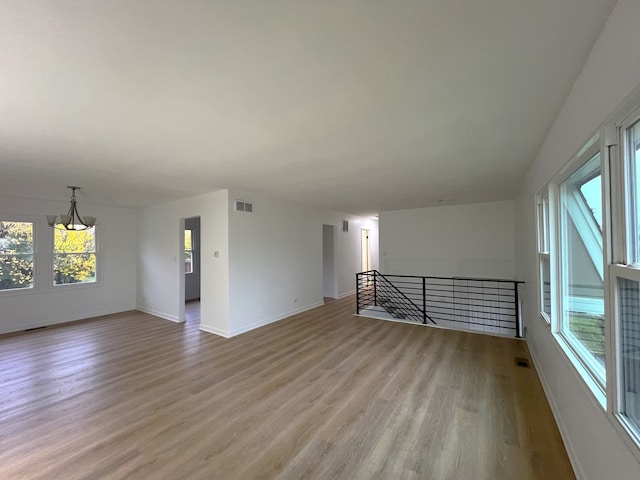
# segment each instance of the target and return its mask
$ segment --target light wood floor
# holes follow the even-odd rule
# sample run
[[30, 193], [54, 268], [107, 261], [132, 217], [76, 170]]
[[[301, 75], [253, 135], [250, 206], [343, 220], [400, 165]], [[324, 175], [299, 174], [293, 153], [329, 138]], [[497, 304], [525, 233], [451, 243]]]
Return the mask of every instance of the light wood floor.
[[0, 338], [0, 479], [357, 479], [574, 479], [563, 445], [534, 370], [516, 367], [513, 356], [528, 356], [524, 343], [514, 340], [355, 317], [352, 298], [331, 302], [316, 309], [228, 340], [197, 330], [197, 320], [176, 324], [136, 312]]

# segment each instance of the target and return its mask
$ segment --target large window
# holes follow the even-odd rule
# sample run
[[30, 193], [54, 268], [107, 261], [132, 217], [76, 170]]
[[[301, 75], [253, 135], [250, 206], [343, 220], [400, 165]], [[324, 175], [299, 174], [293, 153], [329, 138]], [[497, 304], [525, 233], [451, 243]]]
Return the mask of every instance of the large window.
[[89, 229], [79, 231], [54, 229], [53, 268], [53, 284], [58, 285], [96, 282], [97, 266], [96, 233], [96, 226]]
[[33, 222], [28, 222], [0, 221], [0, 291], [9, 290], [26, 289], [30, 289], [34, 287], [34, 267], [35, 263], [34, 254], [34, 226]]
[[618, 369], [616, 373], [618, 401], [617, 410], [622, 417], [623, 423], [636, 441], [640, 443], [640, 259], [640, 113], [636, 113], [621, 128], [623, 170], [623, 189], [624, 205], [623, 212], [618, 214], [622, 228], [626, 229], [625, 234], [626, 242], [615, 257], [623, 261], [611, 267], [611, 273], [616, 285], [615, 301], [617, 310], [616, 336], [618, 340], [615, 344]]
[[602, 226], [602, 183], [600, 153], [595, 153], [588, 161], [561, 183], [559, 209], [560, 228], [559, 235], [561, 260], [560, 265], [561, 287], [560, 306], [561, 304], [560, 332], [598, 382], [604, 387], [605, 381], [605, 328], [604, 279], [603, 275], [604, 263]]
[[640, 88], [632, 104], [621, 105], [618, 118], [612, 115], [610, 124], [603, 125], [600, 131], [537, 196], [537, 232], [539, 280], [539, 300], [541, 317], [550, 323], [553, 336], [630, 447], [640, 456], [640, 396]]

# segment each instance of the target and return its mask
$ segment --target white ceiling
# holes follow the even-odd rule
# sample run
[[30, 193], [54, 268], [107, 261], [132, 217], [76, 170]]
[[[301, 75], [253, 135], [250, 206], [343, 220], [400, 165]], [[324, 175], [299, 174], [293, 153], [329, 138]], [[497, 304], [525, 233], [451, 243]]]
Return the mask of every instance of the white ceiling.
[[488, 0], [218, 1], [144, 0], [126, 1], [0, 0], [0, 194], [44, 198], [68, 199], [67, 185], [81, 185], [86, 199], [98, 203], [128, 206], [149, 205], [228, 187], [266, 193], [271, 196], [356, 213], [432, 205], [510, 199], [575, 80], [615, 1], [611, 0]]

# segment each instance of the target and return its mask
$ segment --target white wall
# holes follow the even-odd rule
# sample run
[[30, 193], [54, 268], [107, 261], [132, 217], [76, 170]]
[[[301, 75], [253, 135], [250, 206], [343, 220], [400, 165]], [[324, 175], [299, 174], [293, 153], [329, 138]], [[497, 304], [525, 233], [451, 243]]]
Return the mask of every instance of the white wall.
[[[253, 193], [238, 191], [230, 191], [229, 204], [229, 234], [230, 328], [228, 334], [232, 336], [314, 307], [323, 303], [324, 288], [323, 281], [323, 224], [339, 226], [335, 247], [338, 295], [343, 297], [355, 291], [355, 274], [360, 268], [360, 227], [372, 230], [372, 263], [377, 266], [377, 230], [375, 221], [277, 200]], [[235, 212], [234, 207], [235, 199], [253, 202], [253, 213]], [[342, 218], [351, 220], [349, 233], [341, 232]]]
[[[307, 207], [288, 203], [245, 192], [231, 191], [229, 206], [229, 232], [230, 258], [229, 262], [230, 308], [230, 335], [235, 335], [323, 303], [322, 254], [322, 226], [315, 211]], [[253, 202], [253, 212], [236, 212], [234, 208], [235, 198]]]
[[[228, 193], [225, 189], [208, 194], [144, 208], [139, 209], [139, 256], [137, 280], [137, 305], [138, 309], [175, 321], [183, 320], [184, 308], [184, 281], [182, 256], [183, 240], [180, 234], [180, 220], [199, 215], [201, 226], [201, 243], [206, 247], [201, 250], [201, 329], [225, 335], [228, 331], [229, 303], [229, 278]], [[214, 251], [219, 251], [219, 257], [214, 257]]]
[[536, 296], [536, 268], [535, 195], [596, 131], [598, 127], [640, 81], [640, 4], [637, 0], [619, 0], [572, 90], [523, 182], [516, 203], [516, 253], [518, 278], [526, 281], [524, 300], [524, 319], [529, 331], [528, 342], [578, 478], [598, 480], [606, 478], [620, 480], [640, 478], [640, 464], [623, 441], [563, 353], [559, 349], [547, 326], [537, 315]]
[[[336, 226], [337, 234], [337, 243], [335, 247], [338, 289], [338, 297], [342, 298], [355, 293], [356, 287], [355, 274], [361, 271], [361, 229], [369, 229], [372, 264], [371, 268], [379, 271], [379, 240], [378, 221], [375, 219], [355, 216], [337, 212], [327, 211], [321, 211], [322, 223]], [[349, 232], [342, 231], [342, 219], [349, 220]]]
[[511, 201], [497, 202], [380, 212], [380, 244], [382, 273], [436, 276], [452, 276], [511, 279], [515, 276], [514, 229], [514, 207]]
[[323, 259], [324, 297], [334, 298], [337, 297], [337, 280], [335, 264], [335, 244], [337, 240], [337, 227], [330, 225], [323, 225]]
[[194, 218], [189, 218], [185, 220], [185, 229], [188, 229], [192, 230], [192, 250], [193, 273], [187, 274], [185, 276], [185, 299], [188, 300], [196, 299], [200, 298], [200, 285], [201, 267], [200, 263], [201, 255], [200, 226], [200, 220], [199, 216]]
[[47, 224], [45, 215], [66, 213], [70, 203], [0, 196], [0, 220], [10, 216], [14, 219], [23, 218], [36, 221], [35, 237], [37, 257], [36, 273], [38, 289], [30, 292], [0, 292], [0, 333], [5, 333], [135, 309], [137, 239], [136, 230], [136, 213], [134, 209], [92, 205], [80, 199], [78, 207], [81, 215], [96, 216], [98, 221], [99, 283], [91, 285], [68, 285], [53, 287], [51, 277], [53, 232]]

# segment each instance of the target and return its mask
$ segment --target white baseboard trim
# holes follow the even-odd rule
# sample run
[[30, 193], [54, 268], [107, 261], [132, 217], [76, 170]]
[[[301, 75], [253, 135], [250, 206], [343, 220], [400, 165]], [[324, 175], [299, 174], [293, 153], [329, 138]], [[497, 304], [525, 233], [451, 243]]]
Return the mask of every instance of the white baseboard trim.
[[584, 472], [574, 449], [570, 441], [570, 437], [566, 428], [560, 416], [555, 399], [552, 394], [544, 374], [540, 368], [538, 368], [539, 363], [537, 362], [535, 350], [527, 340], [528, 351], [530, 352], [532, 361], [541, 383], [544, 392], [551, 409], [555, 421], [557, 425], [568, 455], [571, 464], [575, 473], [577, 480], [585, 479], [587, 478]]
[[236, 336], [254, 329], [259, 328], [278, 321], [289, 317], [318, 307], [324, 305], [324, 301], [322, 301], [284, 313], [276, 316], [269, 319], [260, 321], [247, 325], [235, 330], [231, 330], [229, 333], [229, 337]]
[[137, 306], [136, 309], [142, 312], [150, 314], [161, 318], [167, 320], [172, 321], [176, 323], [181, 323], [178, 316], [159, 311], [145, 307]]
[[133, 304], [129, 306], [124, 306], [76, 315], [67, 316], [63, 318], [53, 320], [47, 319], [47, 322], [35, 322], [24, 325], [16, 326], [9, 326], [4, 328], [0, 328], [0, 334], [13, 333], [32, 329], [64, 324], [67, 323], [82, 320], [87, 320], [102, 316], [115, 314], [137, 310]]
[[209, 333], [210, 333], [226, 338], [230, 338], [229, 332], [226, 331], [212, 326], [201, 324], [200, 323], [199, 330]]
[[356, 290], [354, 289], [347, 292], [340, 294], [339, 294], [338, 298], [341, 299], [351, 295], [354, 295], [356, 292]]

